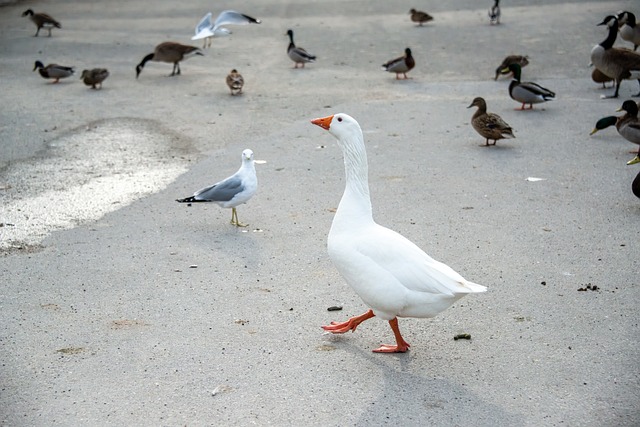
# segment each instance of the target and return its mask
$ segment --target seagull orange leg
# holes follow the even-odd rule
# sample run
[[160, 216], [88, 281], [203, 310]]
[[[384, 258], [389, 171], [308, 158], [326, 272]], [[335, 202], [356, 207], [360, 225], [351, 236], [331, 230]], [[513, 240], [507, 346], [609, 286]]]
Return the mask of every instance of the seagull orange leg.
[[351, 318], [345, 322], [340, 323], [336, 322], [331, 322], [330, 325], [322, 326], [323, 329], [332, 333], [337, 334], [341, 334], [351, 330], [352, 332], [356, 330], [357, 326], [364, 321], [371, 318], [375, 316], [375, 315], [371, 309], [365, 313], [359, 316], [356, 316]]
[[410, 344], [405, 341], [401, 335], [399, 330], [397, 317], [389, 321], [390, 326], [394, 333], [396, 339], [397, 345], [383, 345], [379, 348], [372, 351], [374, 352], [383, 353], [403, 353], [409, 350]]

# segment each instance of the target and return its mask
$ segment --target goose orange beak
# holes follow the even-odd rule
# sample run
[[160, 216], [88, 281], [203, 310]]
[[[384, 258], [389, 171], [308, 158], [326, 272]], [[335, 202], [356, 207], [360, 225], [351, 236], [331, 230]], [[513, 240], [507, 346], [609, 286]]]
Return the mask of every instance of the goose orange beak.
[[311, 123], [321, 127], [322, 128], [326, 130], [329, 130], [332, 120], [334, 116], [333, 115], [322, 118], [318, 118], [313, 120], [311, 120]]

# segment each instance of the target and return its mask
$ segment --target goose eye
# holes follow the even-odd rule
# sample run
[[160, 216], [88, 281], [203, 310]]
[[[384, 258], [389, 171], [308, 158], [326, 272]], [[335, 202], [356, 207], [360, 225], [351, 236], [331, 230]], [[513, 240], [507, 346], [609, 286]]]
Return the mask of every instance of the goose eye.
[[343, 119], [340, 117], [337, 118], [338, 122], [342, 122]]

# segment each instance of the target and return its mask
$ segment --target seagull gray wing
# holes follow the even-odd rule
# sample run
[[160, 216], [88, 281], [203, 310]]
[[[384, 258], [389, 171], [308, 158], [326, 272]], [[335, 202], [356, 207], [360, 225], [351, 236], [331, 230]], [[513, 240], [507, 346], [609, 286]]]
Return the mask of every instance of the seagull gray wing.
[[225, 10], [219, 14], [214, 23], [211, 31], [215, 33], [218, 28], [223, 25], [227, 25], [231, 24], [236, 25], [244, 25], [252, 23], [260, 24], [262, 22], [260, 20], [238, 12], [231, 10]]
[[195, 29], [195, 36], [190, 39], [196, 40], [212, 36], [213, 35], [212, 26], [212, 13], [210, 12], [205, 15], [197, 25]]
[[194, 194], [194, 199], [199, 200], [218, 202], [226, 202], [231, 200], [239, 193], [243, 191], [245, 187], [241, 178], [236, 175], [232, 176], [211, 186], [201, 189]]

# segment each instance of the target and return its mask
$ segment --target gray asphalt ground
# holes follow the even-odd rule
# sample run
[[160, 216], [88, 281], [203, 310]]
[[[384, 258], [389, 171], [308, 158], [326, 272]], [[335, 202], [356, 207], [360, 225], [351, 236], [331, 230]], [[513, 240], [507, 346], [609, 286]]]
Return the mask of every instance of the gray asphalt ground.
[[[610, 129], [588, 136], [597, 119], [610, 115], [639, 88], [636, 82], [623, 82], [619, 100], [599, 99], [608, 92], [590, 80], [589, 52], [606, 34], [597, 24], [605, 15], [626, 9], [640, 13], [636, 1], [551, 2], [503, 1], [501, 26], [488, 25], [489, 1], [409, 2], [250, 0], [242, 3], [108, 2], [13, 2], [0, 8], [0, 131], [2, 252], [0, 256], [0, 424], [10, 426], [203, 426], [207, 425], [342, 426], [400, 425], [431, 426], [636, 426], [640, 424], [638, 277], [640, 203], [629, 187], [639, 168], [625, 165], [636, 148]], [[342, 337], [325, 334], [319, 326], [365, 312], [366, 308], [333, 268], [326, 253], [326, 237], [344, 186], [342, 156], [333, 138], [308, 120], [340, 111], [359, 120], [367, 143], [375, 220], [399, 232], [467, 278], [490, 288], [486, 294], [468, 296], [434, 319], [400, 319], [400, 327], [412, 350], [400, 355], [373, 354], [371, 350], [394, 339], [387, 323], [375, 318]], [[182, 76], [169, 78], [171, 64], [148, 63], [137, 81], [133, 67], [158, 43], [169, 39], [189, 44], [193, 28], [203, 14], [233, 8], [264, 20], [260, 26], [231, 27], [231, 37], [217, 39], [205, 55], [182, 63]], [[244, 148], [252, 148], [258, 160], [258, 195], [237, 210], [247, 229], [229, 226], [230, 212], [213, 205], [182, 206], [173, 201], [236, 171]], [[522, 77], [556, 91], [557, 100], [523, 113], [507, 95], [508, 77], [493, 81], [494, 70], [508, 53], [531, 56]], [[487, 148], [469, 124], [474, 109], [465, 109], [479, 95], [514, 128], [517, 138]], [[84, 68], [107, 67], [112, 72], [101, 91], [90, 90], [75, 77], [52, 86], [31, 70], [36, 59]], [[379, 66], [410, 46], [418, 63], [409, 81], [397, 81]], [[35, 26], [19, 15], [28, 7], [54, 15], [64, 25], [50, 37], [33, 37]], [[297, 44], [318, 55], [318, 62], [296, 71], [286, 55], [286, 29], [294, 28]], [[245, 94], [231, 98], [223, 80], [232, 67], [245, 75]], [[436, 20], [421, 29], [408, 20], [411, 6], [430, 12]], [[453, 340], [459, 333], [471, 334], [471, 340]]]

